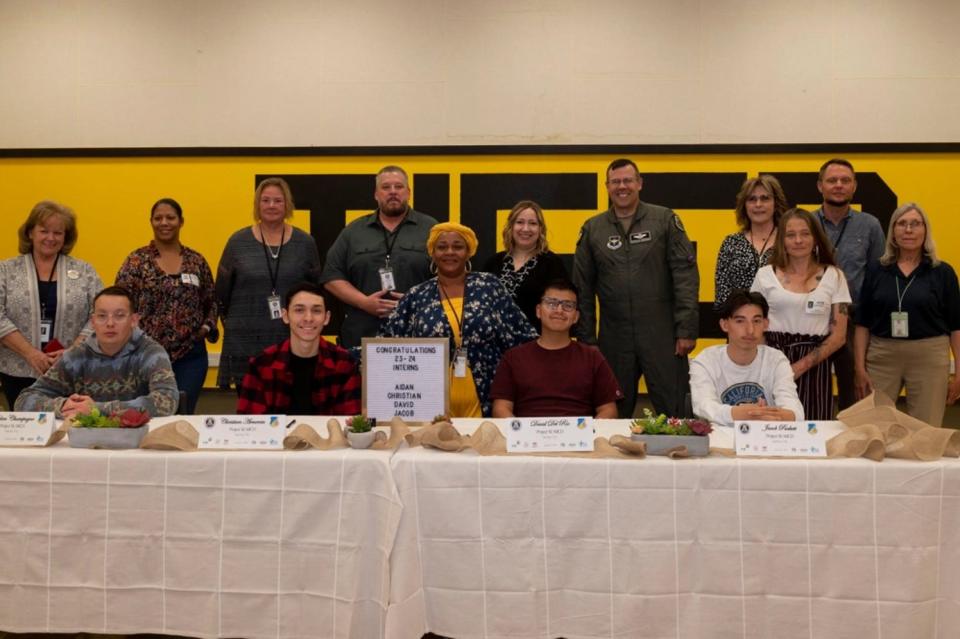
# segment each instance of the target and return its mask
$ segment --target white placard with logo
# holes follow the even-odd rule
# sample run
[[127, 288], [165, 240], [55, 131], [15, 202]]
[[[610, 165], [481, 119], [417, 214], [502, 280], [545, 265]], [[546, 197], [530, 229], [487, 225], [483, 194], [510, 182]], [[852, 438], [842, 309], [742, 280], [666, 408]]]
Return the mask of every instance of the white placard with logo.
[[449, 341], [445, 338], [362, 338], [363, 381], [362, 400], [365, 415], [385, 423], [397, 416], [408, 422], [430, 423], [435, 416], [448, 414], [448, 382], [449, 378], [448, 357]]
[[506, 419], [505, 434], [507, 441], [507, 451], [514, 453], [547, 452], [588, 452], [594, 450], [594, 440], [596, 436], [596, 430], [592, 417], [538, 417], [534, 418], [510, 418]]
[[181, 418], [192, 424], [199, 433], [198, 450], [282, 450], [288, 419], [283, 415], [206, 415], [204, 416], [185, 416]]
[[53, 412], [0, 412], [0, 446], [45, 446], [56, 427], [56, 420]]
[[743, 421], [735, 423], [734, 431], [735, 437], [735, 451], [738, 456], [817, 457], [826, 457], [826, 427], [829, 423], [813, 421], [793, 421], [789, 422], [769, 421]]

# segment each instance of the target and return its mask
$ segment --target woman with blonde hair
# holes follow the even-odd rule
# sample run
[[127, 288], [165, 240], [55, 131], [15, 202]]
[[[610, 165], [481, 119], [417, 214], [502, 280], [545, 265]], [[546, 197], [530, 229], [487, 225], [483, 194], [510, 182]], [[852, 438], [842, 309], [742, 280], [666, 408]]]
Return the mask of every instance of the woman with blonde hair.
[[785, 195], [779, 182], [773, 175], [762, 174], [745, 180], [736, 198], [735, 215], [740, 230], [725, 237], [718, 253], [715, 275], [715, 309], [719, 309], [733, 290], [750, 288], [758, 270], [769, 262], [776, 242], [777, 226], [781, 217], [788, 207]]
[[765, 335], [767, 344], [784, 352], [791, 364], [806, 419], [828, 420], [833, 418], [833, 400], [829, 358], [845, 341], [849, 306], [851, 299], [844, 274], [837, 265], [828, 239], [813, 214], [803, 209], [795, 208], [786, 212], [780, 219], [774, 251], [769, 264], [759, 269], [751, 289], [764, 295], [769, 304], [769, 328]]
[[320, 262], [316, 243], [311, 236], [286, 222], [293, 216], [294, 204], [289, 185], [280, 177], [271, 177], [260, 181], [254, 196], [253, 209], [254, 225], [238, 230], [228, 239], [218, 266], [215, 287], [219, 313], [224, 325], [224, 338], [218, 371], [218, 384], [222, 389], [240, 383], [248, 368], [249, 358], [260, 353], [266, 347], [288, 338], [288, 330], [281, 320], [282, 299], [289, 287], [303, 280], [316, 281]]
[[0, 262], [0, 378], [10, 411], [20, 392], [31, 384], [59, 359], [65, 349], [93, 334], [89, 321], [95, 296], [103, 285], [92, 265], [69, 255], [78, 240], [76, 216], [70, 208], [51, 201], [42, 201], [35, 205], [18, 231], [20, 255]]
[[548, 282], [558, 279], [570, 279], [560, 258], [548, 249], [547, 228], [542, 209], [535, 201], [521, 200], [511, 210], [502, 231], [504, 250], [488, 259], [481, 270], [497, 275], [501, 283], [527, 317], [536, 330], [540, 332], [540, 322], [535, 310], [540, 301], [545, 286]]
[[950, 350], [956, 361], [960, 361], [960, 289], [954, 268], [937, 257], [929, 218], [919, 205], [911, 202], [900, 206], [891, 216], [884, 253], [878, 262], [868, 266], [856, 315], [855, 349], [856, 390], [859, 397], [877, 389], [896, 401], [902, 387], [906, 389], [907, 413], [933, 426], [941, 426], [946, 403], [954, 404], [960, 394], [960, 375], [956, 374], [948, 384]]

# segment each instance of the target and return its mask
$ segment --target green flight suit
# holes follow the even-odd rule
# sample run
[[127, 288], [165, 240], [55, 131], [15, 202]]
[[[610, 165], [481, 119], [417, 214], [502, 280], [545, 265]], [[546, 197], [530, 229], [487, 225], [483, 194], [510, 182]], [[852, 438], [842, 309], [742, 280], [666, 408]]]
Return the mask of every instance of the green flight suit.
[[[686, 398], [689, 393], [688, 358], [675, 356], [675, 341], [679, 338], [697, 339], [698, 333], [699, 276], [694, 250], [677, 215], [671, 209], [641, 202], [627, 233], [611, 208], [587, 220], [582, 227], [574, 258], [573, 279], [579, 290], [581, 312], [577, 332], [582, 341], [597, 344], [615, 373], [624, 395], [618, 407], [621, 419], [633, 416], [640, 376], [644, 374], [654, 409], [670, 416], [683, 416], [687, 413]], [[599, 340], [597, 336], [597, 298], [600, 306]]]

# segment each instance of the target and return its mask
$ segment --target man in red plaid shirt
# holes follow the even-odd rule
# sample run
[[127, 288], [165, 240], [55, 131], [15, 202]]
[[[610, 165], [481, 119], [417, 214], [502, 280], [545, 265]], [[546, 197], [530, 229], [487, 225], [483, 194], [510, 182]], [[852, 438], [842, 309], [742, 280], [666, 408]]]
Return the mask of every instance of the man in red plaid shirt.
[[353, 415], [361, 413], [361, 380], [356, 361], [346, 350], [323, 339], [321, 335], [330, 318], [322, 288], [311, 283], [303, 282], [292, 287], [285, 296], [285, 307], [282, 311], [282, 319], [290, 328], [290, 338], [281, 343], [268, 347], [259, 355], [251, 359], [250, 366], [239, 388], [237, 414], [342, 415]]

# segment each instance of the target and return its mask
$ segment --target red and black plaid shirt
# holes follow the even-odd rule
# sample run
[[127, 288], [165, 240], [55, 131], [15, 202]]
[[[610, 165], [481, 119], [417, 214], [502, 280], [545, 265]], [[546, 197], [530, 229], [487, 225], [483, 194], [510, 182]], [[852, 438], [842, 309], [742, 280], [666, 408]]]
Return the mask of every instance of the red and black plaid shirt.
[[[294, 376], [290, 368], [290, 339], [269, 347], [251, 360], [249, 368], [242, 381], [238, 396], [237, 414], [264, 414], [277, 413], [284, 414], [291, 405]], [[361, 379], [356, 362], [346, 350], [321, 339], [311, 392], [314, 415], [354, 415], [361, 413]]]

